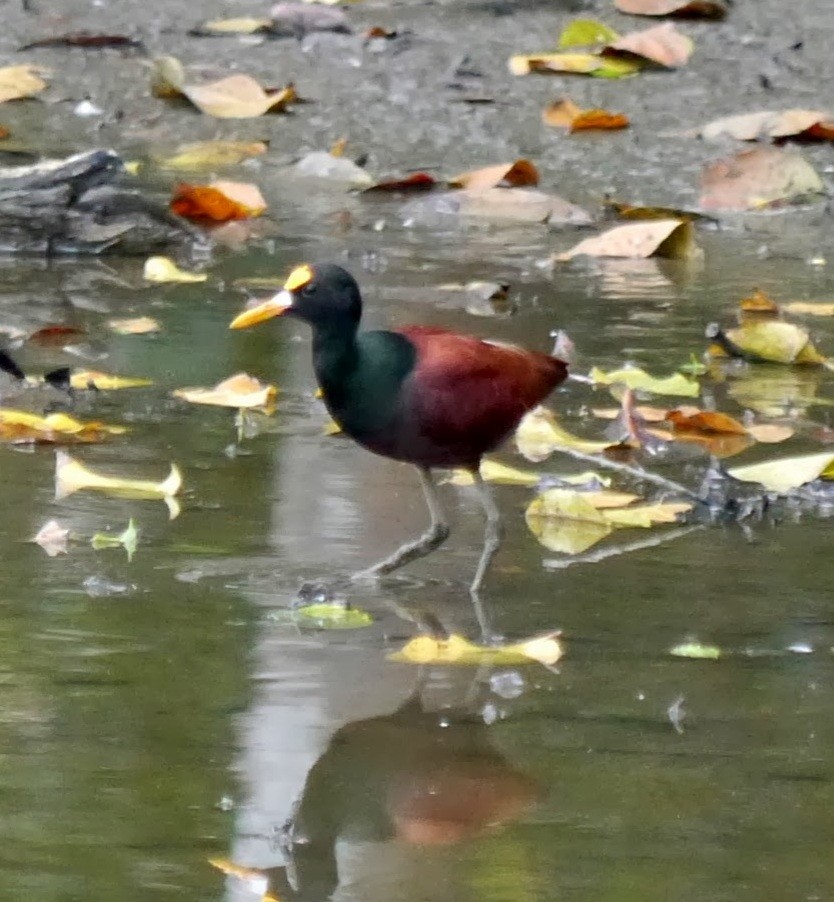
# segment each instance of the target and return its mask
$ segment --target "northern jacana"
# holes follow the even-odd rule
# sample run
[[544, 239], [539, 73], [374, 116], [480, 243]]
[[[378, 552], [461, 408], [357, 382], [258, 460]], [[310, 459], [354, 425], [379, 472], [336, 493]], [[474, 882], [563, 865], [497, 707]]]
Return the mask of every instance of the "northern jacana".
[[483, 454], [494, 449], [515, 430], [523, 416], [537, 405], [567, 376], [567, 364], [554, 357], [433, 327], [409, 326], [393, 331], [359, 331], [363, 303], [357, 283], [348, 271], [332, 263], [295, 267], [280, 293], [238, 315], [229, 326], [238, 330], [280, 315], [292, 315], [311, 325], [313, 332], [313, 365], [327, 410], [346, 435], [376, 454], [416, 465], [431, 516], [430, 528], [419, 538], [405, 545], [360, 575], [386, 574], [435, 549], [447, 539], [449, 531], [431, 474], [433, 468], [466, 468], [472, 472], [486, 515], [485, 546], [470, 590], [476, 594], [501, 541], [500, 515], [490, 489], [478, 472]]

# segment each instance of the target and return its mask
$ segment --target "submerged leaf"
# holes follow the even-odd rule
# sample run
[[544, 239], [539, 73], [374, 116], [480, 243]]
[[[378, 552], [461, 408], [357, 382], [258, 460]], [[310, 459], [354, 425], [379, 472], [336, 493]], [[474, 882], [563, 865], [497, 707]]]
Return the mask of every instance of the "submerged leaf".
[[758, 483], [768, 490], [780, 494], [785, 494], [819, 478], [834, 478], [834, 452], [819, 453], [787, 458], [727, 469], [728, 475], [740, 481]]
[[158, 283], [202, 283], [208, 279], [208, 275], [204, 273], [191, 273], [178, 268], [172, 260], [163, 256], [153, 256], [146, 260], [143, 269], [143, 278], [147, 281]]
[[721, 657], [721, 652], [719, 648], [715, 646], [703, 644], [695, 641], [689, 641], [678, 644], [668, 651], [671, 656], [702, 660], [717, 660]]
[[30, 541], [39, 545], [44, 549], [49, 557], [54, 557], [60, 554], [67, 554], [67, 545], [70, 532], [69, 529], [62, 527], [59, 522], [53, 519], [47, 522]]
[[267, 152], [268, 146], [264, 141], [251, 142], [215, 140], [191, 143], [181, 146], [174, 155], [159, 160], [158, 164], [161, 168], [179, 170], [212, 170], [216, 168], [236, 165], [252, 157], [259, 156]]
[[371, 615], [363, 610], [346, 605], [327, 603], [317, 603], [296, 608], [291, 612], [294, 621], [303, 627], [326, 630], [353, 629], [366, 627], [374, 623]]
[[174, 519], [180, 513], [180, 506], [174, 497], [182, 488], [182, 477], [177, 466], [172, 464], [169, 476], [161, 482], [107, 476], [93, 472], [64, 451], [58, 451], [56, 455], [55, 488], [55, 500], [60, 500], [78, 491], [87, 489], [129, 498], [148, 499], [161, 499], [168, 505], [170, 518]]
[[624, 368], [607, 373], [599, 368], [594, 367], [589, 375], [595, 385], [609, 385], [622, 384], [636, 391], [642, 391], [656, 394], [689, 397], [697, 397], [701, 391], [698, 381], [688, 378], [684, 373], [676, 373], [668, 377], [655, 377], [638, 368]]
[[229, 377], [211, 388], [186, 388], [174, 390], [171, 395], [193, 403], [228, 407], [242, 409], [260, 409], [267, 413], [274, 411], [274, 404], [278, 389], [273, 385], [263, 383], [246, 373], [242, 372]]
[[387, 660], [417, 664], [491, 665], [497, 666], [537, 662], [549, 667], [557, 664], [564, 652], [559, 638], [561, 634], [557, 631], [507, 645], [478, 645], [459, 635], [451, 635], [446, 638], [438, 638], [431, 636], [418, 636], [411, 640], [400, 650], [387, 656]]
[[585, 255], [596, 257], [637, 258], [641, 259], [653, 256], [675, 258], [690, 258], [698, 252], [694, 236], [694, 227], [690, 221], [673, 219], [669, 220], [648, 220], [615, 226], [597, 236], [585, 239], [569, 250], [553, 257], [557, 261], [568, 261], [578, 256]]

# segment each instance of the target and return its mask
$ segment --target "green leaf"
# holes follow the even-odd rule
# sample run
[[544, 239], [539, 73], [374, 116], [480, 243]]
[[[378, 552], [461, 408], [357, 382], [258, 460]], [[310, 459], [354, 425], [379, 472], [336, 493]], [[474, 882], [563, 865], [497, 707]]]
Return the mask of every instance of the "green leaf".
[[689, 641], [674, 646], [669, 652], [672, 656], [692, 659], [705, 660], [718, 660], [722, 654], [718, 647], [704, 644], [694, 641]]
[[335, 630], [344, 629], [354, 629], [369, 626], [374, 622], [372, 616], [363, 610], [346, 605], [318, 603], [297, 608], [293, 612], [293, 618], [298, 625], [306, 628]]
[[591, 371], [590, 377], [595, 385], [607, 385], [620, 384], [637, 391], [643, 391], [657, 394], [690, 397], [697, 397], [701, 391], [698, 382], [688, 378], [680, 372], [665, 378], [652, 376], [640, 368], [625, 368], [607, 373], [595, 366]]
[[131, 518], [126, 528], [122, 533], [115, 535], [104, 533], [97, 533], [91, 537], [91, 545], [96, 550], [123, 547], [127, 553], [128, 561], [130, 562], [138, 547], [138, 532], [134, 520]]
[[604, 23], [591, 19], [578, 19], [569, 23], [561, 33], [558, 44], [559, 49], [565, 49], [600, 44], [605, 44], [616, 40], [620, 37], [618, 33]]

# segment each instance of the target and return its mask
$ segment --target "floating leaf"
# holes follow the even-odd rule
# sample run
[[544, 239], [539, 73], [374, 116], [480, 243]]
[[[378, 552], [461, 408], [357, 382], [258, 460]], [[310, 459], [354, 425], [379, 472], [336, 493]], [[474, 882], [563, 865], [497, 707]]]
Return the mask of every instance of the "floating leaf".
[[755, 320], [743, 322], [738, 328], [723, 331], [714, 326], [709, 327], [708, 334], [713, 341], [709, 348], [710, 355], [738, 357], [753, 362], [761, 362], [803, 365], [825, 365], [826, 359], [817, 350], [811, 341], [808, 332], [795, 324], [773, 319]]
[[[538, 484], [541, 478], [541, 474], [508, 466], [492, 460], [488, 459], [482, 461], [480, 471], [482, 478], [487, 481], [502, 484], [526, 486], [534, 486]], [[458, 486], [468, 486], [474, 484], [474, 478], [471, 472], [465, 469], [455, 469], [447, 481], [451, 484]]]
[[270, 413], [274, 411], [277, 388], [273, 385], [265, 384], [244, 372], [229, 377], [211, 388], [184, 388], [173, 391], [171, 395], [193, 403], [228, 407], [242, 409], [258, 409]]
[[616, 130], [628, 127], [629, 119], [624, 114], [612, 113], [602, 109], [592, 109], [584, 110], [580, 108], [569, 98], [564, 98], [550, 104], [543, 110], [542, 117], [544, 123], [552, 127], [564, 128], [572, 132], [584, 130]]
[[536, 462], [542, 461], [558, 448], [565, 447], [588, 453], [598, 453], [608, 448], [611, 442], [586, 440], [572, 435], [560, 426], [554, 414], [545, 408], [539, 407], [524, 416], [515, 432], [515, 443], [520, 453], [529, 460]]
[[642, 67], [640, 61], [601, 56], [597, 54], [572, 52], [574, 53], [544, 53], [512, 56], [508, 62], [509, 70], [513, 75], [520, 76], [533, 73], [548, 74], [577, 74], [603, 78], [621, 78], [636, 74]]
[[700, 392], [700, 387], [697, 381], [691, 379], [681, 373], [676, 373], [668, 377], [655, 377], [638, 368], [625, 368], [607, 373], [599, 368], [594, 367], [588, 375], [595, 385], [607, 385], [622, 384], [636, 391], [643, 391], [655, 394], [689, 397], [697, 397]]
[[552, 551], [567, 554], [580, 554], [609, 535], [613, 528], [604, 515], [585, 498], [583, 493], [560, 489], [550, 489], [537, 497], [526, 507], [525, 518], [529, 529], [542, 545]]
[[47, 75], [47, 69], [29, 64], [14, 66], [0, 67], [0, 103], [34, 96], [48, 87], [42, 76]]
[[525, 222], [548, 223], [556, 225], [566, 224], [579, 226], [591, 223], [591, 217], [584, 209], [557, 196], [536, 190], [523, 188], [495, 188], [473, 191], [466, 190], [455, 193], [455, 198], [459, 203], [459, 213], [464, 216]]
[[153, 256], [146, 260], [143, 269], [143, 278], [147, 281], [157, 283], [202, 283], [208, 279], [208, 275], [204, 273], [193, 273], [182, 270], [169, 258], [162, 256]]
[[56, 455], [55, 494], [57, 500], [62, 499], [77, 491], [87, 489], [129, 498], [148, 499], [162, 499], [168, 507], [170, 518], [174, 519], [180, 513], [180, 506], [174, 497], [182, 488], [182, 477], [176, 465], [172, 464], [169, 476], [161, 482], [107, 476], [93, 472], [64, 451], [58, 451]]
[[53, 519], [47, 522], [30, 541], [40, 545], [46, 552], [49, 557], [54, 557], [60, 554], [67, 554], [67, 545], [70, 532], [69, 529], [62, 527], [59, 522]]
[[652, 207], [638, 206], [607, 199], [604, 204], [605, 213], [617, 218], [631, 221], [662, 220], [708, 221], [715, 222], [716, 220], [701, 213], [674, 208], [662, 207]]
[[667, 411], [666, 420], [672, 423], [677, 431], [690, 431], [695, 432], [747, 435], [747, 428], [737, 420], [730, 416], [716, 411], [690, 411], [682, 409]]
[[669, 220], [649, 220], [616, 226], [597, 236], [585, 239], [569, 250], [553, 257], [557, 261], [568, 261], [578, 256], [629, 258], [646, 258], [653, 256], [675, 258], [690, 258], [697, 253], [692, 222], [673, 219]]
[[829, 317], [834, 316], [834, 303], [794, 302], [792, 302], [782, 307], [785, 312], [800, 315], [809, 315], [825, 317]]
[[647, 505], [641, 505], [612, 510], [603, 511], [606, 520], [613, 525], [623, 527], [650, 528], [655, 525], [676, 523], [680, 515], [692, 509], [693, 504], [689, 502], [667, 502]]
[[834, 478], [834, 452], [825, 452], [782, 459], [727, 469], [728, 475], [740, 481], [758, 483], [768, 490], [780, 494], [785, 494], [819, 478]]
[[672, 16], [692, 18], [722, 19], [726, 14], [727, 8], [723, 0], [615, 0], [615, 6], [621, 12], [634, 15], [651, 16]]
[[134, 521], [131, 517], [127, 527], [122, 533], [115, 535], [104, 533], [97, 533], [91, 537], [91, 545], [96, 550], [100, 550], [108, 548], [123, 547], [127, 554], [128, 562], [132, 561], [134, 555], [138, 546], [138, 531]]
[[222, 222], [245, 219], [260, 216], [268, 208], [259, 188], [252, 184], [224, 181], [216, 181], [209, 185], [179, 184], [176, 189], [170, 205], [173, 212], [189, 220], [215, 222]]
[[703, 644], [695, 641], [689, 641], [679, 644], [670, 649], [669, 654], [676, 657], [703, 660], [717, 660], [721, 657], [721, 652], [719, 648], [715, 646]]
[[158, 165], [164, 169], [197, 171], [198, 170], [212, 170], [217, 168], [237, 165], [247, 159], [262, 155], [268, 151], [268, 144], [263, 141], [248, 142], [216, 140], [192, 143], [181, 146], [174, 155], [158, 160]]
[[603, 23], [592, 19], [578, 19], [572, 21], [563, 29], [558, 42], [558, 47], [562, 50], [577, 47], [584, 47], [607, 43], [619, 39], [619, 34], [611, 28]]
[[150, 317], [145, 316], [141, 317], [109, 319], [107, 323], [108, 327], [118, 334], [125, 335], [135, 335], [155, 333], [161, 330], [160, 322]]
[[603, 53], [625, 53], [667, 68], [677, 68], [683, 66], [689, 59], [694, 49], [694, 44], [692, 40], [678, 31], [673, 23], [669, 22], [642, 31], [630, 33], [608, 44]]
[[138, 377], [125, 377], [89, 370], [77, 370], [70, 373], [70, 386], [75, 390], [94, 390], [105, 391], [132, 388], [146, 387], [153, 384], [152, 380]]
[[458, 174], [448, 181], [449, 186], [455, 188], [463, 188], [474, 192], [499, 187], [503, 188], [533, 186], [537, 185], [539, 181], [539, 172], [535, 165], [527, 159], [519, 159], [509, 163], [504, 163]]
[[780, 203], [793, 201], [824, 192], [823, 183], [814, 169], [798, 152], [771, 147], [757, 147], [708, 164], [702, 173], [700, 207], [711, 210], [744, 211], [761, 209]]
[[291, 612], [294, 620], [302, 627], [325, 630], [353, 629], [367, 627], [373, 623], [373, 619], [370, 614], [362, 610], [346, 605], [323, 603], [317, 603], [296, 608]]
[[64, 413], [57, 413], [41, 416], [18, 410], [7, 408], [0, 408], [0, 441], [52, 443], [81, 442], [97, 442], [110, 435], [122, 434], [127, 431], [125, 427], [109, 426], [97, 421], [81, 422]]
[[478, 645], [459, 635], [451, 635], [447, 638], [438, 638], [430, 636], [418, 636], [411, 640], [400, 650], [387, 656], [387, 660], [417, 664], [492, 665], [513, 665], [537, 662], [549, 667], [555, 665], [564, 653], [559, 638], [561, 634], [557, 631], [506, 645]]
[[696, 130], [693, 134], [706, 140], [718, 140], [729, 137], [744, 141], [755, 141], [763, 139], [779, 140], [790, 137], [799, 137], [806, 139], [834, 140], [834, 113], [816, 110], [790, 109], [779, 111], [764, 111], [741, 114], [719, 118]]

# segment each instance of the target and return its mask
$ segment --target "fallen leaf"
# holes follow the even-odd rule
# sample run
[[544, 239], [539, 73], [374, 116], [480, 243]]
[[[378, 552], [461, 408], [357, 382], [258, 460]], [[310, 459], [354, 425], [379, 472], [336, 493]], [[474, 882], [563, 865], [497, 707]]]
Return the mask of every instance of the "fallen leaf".
[[337, 156], [325, 151], [313, 151], [300, 159], [291, 169], [294, 174], [304, 177], [318, 178], [341, 182], [356, 188], [366, 188], [373, 184], [373, 180], [366, 170], [347, 158]]
[[834, 303], [794, 302], [792, 302], [782, 307], [785, 312], [800, 315], [809, 315], [827, 317], [834, 316]]
[[610, 27], [599, 21], [590, 19], [577, 19], [570, 22], [563, 30], [557, 43], [560, 50], [606, 44], [619, 38], [619, 34]]
[[59, 522], [53, 519], [47, 522], [30, 541], [39, 545], [44, 549], [49, 557], [54, 557], [60, 554], [68, 554], [67, 544], [70, 532], [69, 529], [62, 527]]
[[424, 172], [416, 172], [401, 178], [392, 178], [380, 181], [368, 187], [363, 189], [363, 193], [375, 193], [392, 192], [403, 193], [418, 192], [430, 190], [437, 186], [437, 181], [431, 174]]
[[228, 407], [240, 409], [258, 409], [270, 413], [274, 411], [277, 388], [273, 385], [264, 384], [246, 373], [241, 372], [222, 381], [212, 388], [186, 388], [174, 390], [172, 395], [192, 403]]
[[579, 554], [596, 544], [611, 533], [613, 527], [599, 511], [585, 498], [583, 493], [560, 489], [552, 489], [543, 493], [531, 501], [526, 510], [525, 517], [529, 529], [542, 545], [552, 551], [567, 554]]
[[718, 647], [694, 641], [688, 641], [679, 644], [670, 649], [669, 654], [676, 657], [705, 660], [718, 660], [722, 654]]
[[655, 394], [689, 397], [697, 397], [700, 393], [700, 387], [698, 382], [681, 373], [676, 373], [668, 377], [655, 377], [640, 368], [624, 368], [607, 373], [599, 368], [594, 367], [589, 375], [594, 385], [610, 385], [621, 384], [636, 391], [643, 391]]
[[549, 104], [543, 111], [542, 118], [544, 123], [552, 127], [564, 128], [572, 132], [584, 130], [616, 130], [628, 127], [629, 119], [625, 115], [595, 108], [586, 110], [580, 108], [567, 97]]
[[15, 443], [34, 442], [38, 443], [97, 442], [111, 435], [125, 434], [127, 428], [119, 426], [109, 426], [97, 421], [80, 421], [64, 413], [54, 413], [43, 416], [9, 408], [0, 408], [0, 440]]
[[138, 39], [123, 35], [105, 34], [99, 34], [82, 31], [43, 38], [26, 44], [18, 48], [19, 52], [33, 49], [63, 47], [76, 47], [84, 49], [100, 49], [116, 47], [142, 47], [142, 42]]
[[828, 140], [834, 140], [834, 113], [816, 110], [796, 109], [777, 111], [763, 111], [747, 113], [724, 117], [714, 120], [695, 131], [693, 134], [706, 140], [718, 140], [728, 137], [744, 141], [755, 141], [765, 139], [778, 140], [790, 137], [812, 138]]
[[366, 627], [373, 623], [373, 617], [368, 613], [353, 606], [328, 603], [318, 603], [295, 608], [290, 613], [294, 622], [305, 628], [325, 630], [354, 629]]
[[780, 443], [792, 437], [795, 433], [795, 429], [787, 424], [751, 424], [747, 430], [749, 435], [757, 441], [761, 443]]
[[58, 451], [56, 455], [55, 489], [56, 500], [60, 500], [78, 491], [87, 489], [123, 497], [143, 499], [162, 499], [168, 507], [170, 519], [176, 518], [180, 511], [180, 506], [175, 497], [182, 487], [182, 477], [177, 466], [172, 464], [169, 476], [160, 482], [108, 476], [96, 473], [85, 467], [82, 463], [63, 451]]
[[604, 206], [604, 212], [617, 218], [630, 221], [663, 220], [706, 221], [717, 222], [713, 218], [697, 212], [665, 207], [651, 207], [637, 206], [606, 199]]
[[44, 347], [62, 347], [71, 342], [80, 336], [85, 334], [85, 330], [79, 327], [66, 325], [53, 325], [40, 328], [27, 337], [27, 342], [33, 344]]
[[179, 184], [175, 190], [170, 206], [173, 212], [187, 219], [200, 222], [225, 222], [256, 217], [261, 215], [266, 209], [266, 203], [259, 189], [253, 184], [224, 181], [216, 181], [208, 185]]
[[751, 295], [739, 301], [739, 318], [742, 323], [746, 321], [779, 318], [780, 314], [780, 309], [777, 303], [764, 292], [758, 289]]
[[509, 163], [505, 163], [465, 172], [457, 175], [448, 180], [448, 186], [455, 188], [463, 188], [473, 192], [499, 187], [503, 188], [533, 186], [537, 185], [539, 181], [539, 173], [537, 167], [530, 161], [526, 159], [519, 159]]
[[108, 327], [118, 334], [125, 335], [135, 335], [156, 333], [162, 329], [159, 322], [151, 317], [143, 316], [144, 317], [124, 318], [109, 319], [107, 323]]
[[97, 533], [92, 536], [90, 541], [93, 549], [98, 550], [117, 547], [123, 547], [126, 551], [128, 562], [131, 562], [138, 546], [138, 532], [134, 520], [130, 518], [128, 525], [122, 533], [115, 535], [104, 533]]
[[761, 209], [780, 203], [794, 201], [824, 192], [823, 183], [814, 169], [798, 152], [772, 147], [757, 147], [708, 164], [702, 172], [700, 207], [711, 210], [744, 211]]
[[721, 19], [727, 14], [727, 8], [723, 0], [615, 0], [615, 6], [621, 12], [634, 15], [651, 16], [673, 16], [691, 18]]
[[217, 140], [199, 142], [183, 145], [171, 156], [158, 160], [157, 165], [164, 169], [197, 171], [237, 165], [247, 159], [262, 155], [268, 151], [268, 144], [263, 141], [246, 142]]
[[402, 649], [387, 656], [387, 660], [417, 664], [492, 665], [514, 665], [536, 662], [549, 666], [555, 665], [564, 653], [559, 637], [561, 633], [557, 631], [506, 645], [478, 645], [461, 636], [453, 634], [444, 639], [431, 636], [418, 636], [408, 642]]
[[582, 208], [565, 200], [558, 196], [527, 188], [497, 188], [476, 191], [466, 190], [455, 193], [455, 198], [459, 203], [459, 213], [464, 216], [500, 220], [539, 223], [549, 223], [555, 225], [588, 225], [591, 221], [591, 216]]
[[666, 419], [673, 424], [676, 431], [687, 432], [699, 432], [709, 434], [734, 434], [745, 435], [748, 431], [744, 425], [729, 415], [714, 411], [704, 411], [686, 412], [680, 409], [667, 411]]
[[596, 441], [583, 439], [569, 433], [560, 426], [554, 414], [545, 408], [539, 407], [525, 415], [516, 430], [514, 439], [519, 452], [526, 458], [534, 462], [541, 462], [561, 446], [588, 453], [597, 453], [605, 450], [611, 443], [607, 441]]
[[138, 377], [125, 377], [89, 370], [77, 370], [70, 373], [70, 386], [75, 390], [95, 390], [104, 391], [146, 387], [153, 384], [152, 380]]
[[247, 35], [270, 32], [272, 28], [272, 19], [268, 18], [242, 17], [209, 20], [197, 26], [190, 31], [191, 36], [214, 36]]
[[14, 66], [0, 67], [0, 103], [31, 97], [43, 91], [48, 85], [42, 76], [47, 75], [47, 69], [29, 64]]
[[[481, 464], [480, 472], [483, 479], [487, 481], [502, 484], [526, 486], [536, 486], [541, 479], [541, 474], [535, 472], [514, 468], [486, 458]], [[471, 471], [464, 469], [454, 469], [446, 482], [458, 486], [468, 486], [473, 485], [475, 481]]]
[[748, 367], [734, 374], [727, 394], [741, 406], [768, 417], [795, 416], [818, 402], [817, 395], [821, 382], [821, 369], [812, 367], [793, 368], [781, 367]]
[[654, 504], [641, 505], [618, 509], [604, 511], [604, 515], [607, 521], [613, 525], [623, 527], [650, 528], [655, 525], [677, 523], [680, 515], [692, 509], [693, 504], [689, 502], [666, 502]]
[[[663, 423], [667, 418], [668, 408], [662, 408], [645, 405], [635, 405], [634, 412], [640, 416], [647, 423]], [[596, 417], [607, 420], [615, 420], [621, 415], [621, 408], [612, 407], [614, 408], [592, 408], [591, 413]]]
[[638, 60], [602, 56], [594, 53], [546, 53], [511, 56], [507, 64], [512, 75], [521, 76], [533, 73], [546, 74], [575, 74], [614, 79], [626, 77], [636, 74], [643, 66]]
[[677, 68], [686, 64], [695, 48], [692, 40], [678, 31], [673, 23], [667, 22], [642, 31], [630, 33], [607, 44], [603, 51], [604, 55], [625, 53], [666, 68]]
[[824, 452], [769, 461], [762, 463], [732, 468], [727, 470], [728, 475], [740, 481], [757, 483], [763, 486], [766, 490], [780, 494], [785, 494], [819, 478], [834, 478], [834, 452]]
[[204, 282], [208, 279], [208, 275], [204, 273], [192, 273], [181, 269], [169, 258], [162, 256], [154, 256], [147, 259], [143, 267], [143, 278], [147, 281], [155, 283], [179, 283], [183, 284]]
[[711, 356], [725, 356], [741, 358], [753, 363], [762, 362], [792, 365], [826, 365], [826, 358], [819, 353], [811, 341], [808, 332], [795, 324], [775, 319], [753, 320], [742, 322], [739, 327], [723, 331], [715, 324], [711, 324], [707, 333], [712, 342], [708, 349]]
[[259, 117], [269, 112], [283, 112], [297, 97], [294, 87], [289, 85], [282, 89], [266, 90], [250, 76], [238, 73], [208, 84], [194, 85], [186, 83], [186, 75], [181, 63], [175, 57], [162, 57], [154, 60], [152, 74], [151, 85], [154, 96], [168, 99], [185, 98], [201, 111], [217, 118], [250, 118]]
[[674, 220], [649, 220], [616, 226], [596, 236], [585, 239], [566, 252], [555, 255], [555, 261], [568, 261], [577, 256], [586, 255], [596, 257], [634, 258], [647, 258], [651, 256], [668, 257], [677, 259], [693, 257], [698, 251], [694, 236], [694, 228], [690, 221]]

